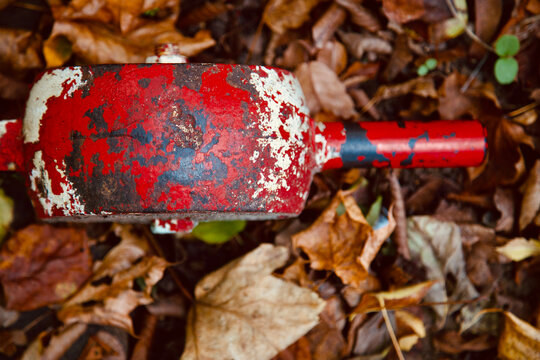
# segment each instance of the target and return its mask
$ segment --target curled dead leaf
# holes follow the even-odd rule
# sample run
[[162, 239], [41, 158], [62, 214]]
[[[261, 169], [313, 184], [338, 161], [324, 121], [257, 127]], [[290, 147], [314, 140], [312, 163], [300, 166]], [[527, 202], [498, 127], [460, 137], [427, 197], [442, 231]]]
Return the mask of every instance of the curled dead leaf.
[[311, 61], [313, 62], [301, 64], [295, 73], [301, 85], [305, 95], [308, 107], [312, 113], [317, 113], [321, 108], [343, 118], [350, 118], [357, 115], [352, 98], [348, 94], [345, 86], [328, 66], [318, 61]]
[[264, 9], [263, 20], [274, 32], [281, 34], [285, 33], [289, 29], [295, 29], [299, 27], [310, 18], [310, 12], [321, 0], [296, 0], [292, 1], [282, 0], [270, 0]]
[[324, 309], [324, 302], [314, 292], [276, 278], [271, 274], [273, 270], [284, 265], [288, 257], [287, 248], [262, 243], [258, 248], [203, 278], [197, 285], [195, 291], [196, 301], [188, 316], [186, 346], [181, 359], [269, 359], [294, 342], [317, 324], [319, 313]]
[[[391, 210], [389, 213], [388, 224], [374, 231], [364, 217], [354, 198], [347, 192], [339, 191], [330, 204], [316, 221], [307, 229], [293, 236], [293, 244], [295, 248], [300, 248], [307, 253], [311, 261], [311, 267], [320, 270], [330, 270], [335, 272], [342, 280], [346, 284], [360, 287], [363, 281], [368, 275], [369, 267], [383, 243], [393, 231], [395, 224]], [[340, 215], [337, 211], [339, 206], [344, 207], [344, 213]]]
[[540, 330], [509, 312], [504, 311], [505, 319], [504, 328], [499, 340], [498, 350], [498, 354], [501, 358], [510, 360], [521, 359], [536, 359], [540, 353]]
[[[167, 261], [162, 258], [146, 255], [147, 249], [146, 241], [134, 234], [132, 226], [116, 226], [116, 232], [122, 236], [122, 241], [106, 255], [102, 262], [97, 263], [93, 276], [77, 293], [66, 302], [57, 314], [58, 318], [66, 324], [71, 324], [77, 322], [115, 326], [123, 329], [133, 334], [133, 328], [132, 321], [129, 315], [134, 308], [140, 305], [146, 305], [153, 302], [151, 295], [152, 288], [161, 278], [165, 269], [168, 265]], [[134, 282], [142, 284], [135, 288]]]
[[404, 23], [419, 19], [425, 14], [424, 4], [423, 0], [415, 0], [411, 1], [405, 0], [383, 0], [383, 11], [387, 18], [398, 23]]
[[63, 301], [77, 290], [91, 275], [92, 260], [90, 255], [86, 233], [83, 229], [69, 228], [58, 228], [48, 225], [32, 225], [19, 231], [5, 243], [0, 254], [0, 278], [7, 301], [7, 308], [22, 311], [26, 311]]
[[521, 261], [527, 258], [540, 255], [540, 241], [532, 239], [528, 240], [524, 238], [517, 238], [513, 239], [503, 246], [497, 247], [496, 251], [514, 261]]
[[391, 44], [387, 41], [379, 37], [374, 36], [370, 35], [365, 35], [357, 33], [346, 33], [340, 32], [340, 36], [343, 41], [353, 56], [360, 60], [366, 52], [372, 52], [378, 54], [388, 54], [392, 53], [393, 48]]
[[317, 61], [326, 64], [329, 68], [333, 70], [335, 74], [340, 74], [345, 68], [347, 64], [347, 55], [345, 47], [340, 42], [334, 41], [329, 41], [324, 44], [320, 50], [317, 55]]
[[40, 54], [40, 50], [42, 41], [39, 36], [27, 30], [12, 29], [0, 28], [0, 69], [8, 73], [20, 73], [29, 70], [41, 68], [43, 65]]
[[378, 18], [367, 9], [361, 5], [361, 1], [353, 0], [336, 0], [336, 3], [348, 10], [351, 17], [352, 22], [372, 32], [376, 32], [382, 28], [378, 19]]
[[320, 48], [328, 41], [332, 38], [335, 32], [343, 23], [346, 18], [346, 14], [345, 10], [336, 4], [332, 4], [329, 8], [324, 14], [315, 24], [312, 29], [313, 42], [316, 48]]

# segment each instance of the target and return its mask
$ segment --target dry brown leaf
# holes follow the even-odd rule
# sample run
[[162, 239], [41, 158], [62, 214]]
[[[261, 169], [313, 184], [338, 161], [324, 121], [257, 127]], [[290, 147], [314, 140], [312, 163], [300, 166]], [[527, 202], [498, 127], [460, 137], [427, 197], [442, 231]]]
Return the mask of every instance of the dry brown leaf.
[[332, 38], [336, 30], [342, 25], [346, 18], [346, 14], [345, 10], [336, 4], [332, 4], [322, 17], [316, 22], [312, 29], [313, 42], [316, 48], [320, 48], [328, 41]]
[[[166, 20], [175, 21], [179, 12], [179, 2], [176, 0], [133, 0], [129, 1], [107, 0], [95, 0], [91, 1], [81, 0], [70, 1], [67, 5], [63, 2], [55, 0], [49, 0], [55, 20], [84, 22], [87, 21], [94, 21], [105, 24], [112, 24], [124, 36], [135, 29], [156, 21], [157, 17], [160, 21]], [[156, 14], [153, 16], [142, 16], [147, 12], [151, 12]]]
[[189, 26], [204, 23], [210, 21], [223, 14], [233, 9], [235, 7], [231, 4], [228, 4], [223, 1], [216, 2], [205, 2], [196, 8], [190, 11], [186, 14], [181, 16], [177, 23], [181, 28], [185, 28]]
[[352, 314], [358, 314], [370, 312], [377, 312], [381, 310], [379, 299], [384, 300], [384, 305], [387, 310], [392, 310], [418, 304], [425, 297], [427, 293], [437, 282], [435, 281], [426, 281], [421, 283], [404, 287], [397, 289], [386, 291], [371, 293], [367, 293], [363, 295], [361, 300], [357, 307], [353, 310]]
[[22, 311], [26, 311], [63, 301], [77, 290], [91, 275], [92, 260], [90, 255], [86, 233], [83, 229], [69, 228], [58, 228], [48, 225], [32, 225], [19, 231], [5, 243], [0, 254], [0, 276], [7, 302], [7, 308]]
[[347, 53], [345, 47], [340, 42], [334, 41], [329, 41], [324, 44], [319, 52], [318, 52], [316, 60], [327, 65], [327, 67], [333, 70], [335, 74], [340, 74], [345, 68], [347, 64]]
[[[474, 4], [475, 8], [475, 34], [482, 40], [487, 43], [490, 43], [493, 38], [496, 34], [501, 17], [503, 8], [503, 4], [502, 0], [475, 0]], [[470, 52], [472, 56], [480, 57], [485, 54], [486, 50], [483, 46], [476, 42], [472, 42]]]
[[[429, 216], [415, 216], [408, 219], [408, 232], [409, 246], [412, 260], [424, 266], [426, 270], [426, 277], [431, 280], [438, 281], [429, 291], [425, 297], [428, 302], [446, 303], [456, 301], [475, 299], [479, 294], [467, 276], [465, 259], [462, 248], [461, 230], [455, 223], [439, 221]], [[437, 316], [437, 327], [440, 328], [444, 325], [447, 314], [460, 309], [463, 305], [457, 303], [453, 305], [434, 305], [433, 308]], [[465, 319], [463, 323], [471, 319], [474, 314], [469, 313], [474, 310], [464, 306], [461, 313]], [[447, 286], [445, 281], [450, 275], [456, 281], [452, 287]]]
[[521, 189], [523, 196], [519, 221], [520, 230], [523, 230], [536, 217], [538, 212], [540, 209], [540, 160], [537, 160], [533, 168], [532, 168], [526, 181], [523, 185]]
[[288, 257], [287, 248], [262, 243], [258, 248], [203, 278], [197, 285], [195, 291], [196, 300], [188, 316], [186, 334], [186, 346], [181, 359], [269, 359], [298, 339], [318, 323], [318, 314], [324, 309], [324, 301], [320, 299], [316, 293], [279, 279], [271, 275], [273, 270], [284, 265]]
[[[39, 334], [35, 340], [28, 346], [21, 358], [21, 360], [33, 360], [37, 359], [44, 360], [60, 360], [65, 353], [86, 330], [88, 326], [85, 324], [77, 323], [62, 327], [54, 332], [49, 331], [45, 331]], [[51, 339], [47, 339], [49, 334]]]
[[[110, 332], [102, 330], [91, 336], [85, 346], [78, 360], [123, 360], [127, 359], [125, 346], [119, 338], [111, 333]], [[131, 359], [136, 360], [134, 352]]]
[[351, 17], [352, 22], [359, 26], [364, 28], [372, 32], [376, 32], [381, 29], [380, 23], [377, 17], [368, 10], [361, 5], [362, 0], [336, 0], [336, 3], [348, 10]]
[[540, 353], [540, 329], [537, 328], [522, 320], [511, 313], [505, 311], [505, 325], [499, 340], [498, 351], [499, 357], [510, 360], [523, 359], [537, 359]]
[[[351, 341], [354, 342], [351, 350], [354, 355], [365, 355], [364, 359], [385, 359], [391, 340], [381, 313], [367, 315], [364, 320], [362, 315], [358, 315], [355, 317], [351, 326]], [[393, 327], [395, 327], [395, 320], [392, 312], [389, 317]]]
[[359, 34], [360, 33], [346, 33], [340, 32], [340, 36], [343, 41], [353, 56], [360, 60], [366, 52], [372, 52], [378, 54], [388, 54], [392, 53], [393, 47], [388, 41], [376, 36]]
[[311, 61], [313, 62], [302, 64], [295, 73], [298, 78], [306, 97], [307, 104], [312, 114], [317, 113], [321, 108], [343, 118], [351, 118], [357, 114], [354, 108], [354, 102], [348, 94], [344, 85], [333, 71], [324, 64], [317, 61]]
[[13, 359], [18, 350], [17, 347], [20, 346], [24, 346], [28, 345], [28, 342], [26, 334], [23, 330], [14, 329], [10, 330], [0, 330], [0, 354], [5, 355]]
[[402, 83], [386, 86], [380, 86], [374, 96], [371, 102], [377, 102], [388, 99], [409, 94], [414, 94], [422, 97], [433, 98], [438, 98], [433, 79], [427, 76], [425, 77], [418, 77]]
[[30, 90], [30, 86], [25, 82], [20, 81], [4, 74], [0, 73], [0, 98], [14, 100], [21, 99], [25, 100], [28, 95]]
[[19, 73], [27, 70], [38, 69], [43, 66], [40, 54], [41, 42], [39, 35], [34, 34], [30, 31], [24, 30], [0, 28], [0, 69], [7, 73]]
[[321, 109], [321, 104], [315, 90], [313, 83], [312, 73], [310, 63], [303, 63], [295, 70], [295, 75], [300, 83], [306, 100], [306, 104], [310, 111], [312, 115], [319, 113]]
[[[153, 302], [151, 295], [152, 287], [162, 278], [164, 269], [169, 265], [163, 258], [146, 256], [147, 248], [146, 241], [136, 236], [132, 227], [127, 226], [116, 226], [116, 232], [122, 236], [122, 241], [106, 255], [102, 262], [96, 263], [94, 274], [88, 283], [64, 304], [56, 316], [66, 324], [78, 322], [115, 326], [123, 329], [133, 334], [133, 328], [132, 321], [129, 315], [134, 308], [140, 305], [145, 305]], [[141, 290], [134, 290], [134, 281], [142, 283]]]
[[[381, 115], [377, 109], [373, 106], [368, 106], [370, 104], [370, 100], [368, 96], [363, 89], [359, 89], [353, 88], [348, 91], [358, 107], [363, 108], [367, 106], [367, 113], [372, 116], [376, 120], [381, 119]], [[346, 83], [348, 80], [343, 81]]]
[[216, 44], [207, 30], [201, 30], [192, 38], [185, 37], [176, 31], [172, 22], [165, 22], [151, 23], [135, 30], [124, 36], [117, 33], [108, 27], [96, 22], [78, 22], [58, 20], [54, 23], [51, 35], [44, 44], [44, 53], [49, 67], [62, 65], [67, 60], [65, 56], [58, 54], [57, 37], [65, 37], [71, 44], [73, 53], [86, 62], [94, 64], [113, 63], [137, 63], [144, 62], [147, 56], [153, 55], [157, 44], [168, 43], [178, 44], [181, 54], [185, 56], [192, 56]]
[[515, 208], [513, 191], [510, 189], [506, 189], [498, 187], [495, 192], [493, 200], [495, 206], [500, 213], [500, 217], [497, 222], [495, 229], [496, 231], [509, 232], [511, 231], [514, 225], [514, 208]]
[[310, 11], [322, 0], [295, 0], [291, 1], [285, 0], [270, 0], [264, 9], [263, 20], [274, 32], [281, 34], [285, 33], [289, 29], [295, 29], [299, 27], [310, 18]]
[[423, 0], [383, 0], [383, 11], [387, 18], [398, 23], [404, 23], [419, 19], [426, 13]]
[[276, 60], [276, 65], [286, 68], [290, 69], [294, 69], [301, 64], [307, 62], [309, 58], [308, 48], [309, 44], [308, 44], [303, 40], [296, 40], [289, 43], [282, 56]]
[[392, 53], [391, 57], [384, 71], [383, 75], [386, 80], [389, 81], [393, 80], [413, 59], [413, 56], [409, 48], [408, 43], [408, 37], [404, 34], [399, 34], [395, 42], [395, 49]]
[[273, 360], [312, 360], [310, 348], [310, 344], [306, 337], [304, 336], [274, 357]]
[[491, 348], [495, 346], [495, 343], [490, 338], [488, 334], [481, 335], [470, 340], [465, 339], [456, 331], [446, 331], [436, 338], [434, 340], [434, 346], [441, 351], [451, 354], [459, 354], [466, 351], [483, 351]]
[[[330, 204], [316, 221], [307, 229], [293, 236], [293, 245], [300, 248], [307, 253], [311, 261], [311, 267], [320, 270], [332, 270], [340, 277], [345, 284], [359, 287], [368, 274], [369, 267], [383, 243], [393, 230], [395, 226], [394, 218], [389, 214], [389, 224], [377, 230], [373, 230], [364, 217], [353, 197], [348, 193], [339, 191]], [[344, 207], [345, 212], [339, 216], [337, 211], [339, 207]]]
[[440, 199], [444, 194], [444, 187], [445, 183], [443, 179], [439, 177], [433, 177], [417, 189], [406, 201], [406, 208], [410, 214], [418, 214], [432, 211], [437, 206], [440, 201]]

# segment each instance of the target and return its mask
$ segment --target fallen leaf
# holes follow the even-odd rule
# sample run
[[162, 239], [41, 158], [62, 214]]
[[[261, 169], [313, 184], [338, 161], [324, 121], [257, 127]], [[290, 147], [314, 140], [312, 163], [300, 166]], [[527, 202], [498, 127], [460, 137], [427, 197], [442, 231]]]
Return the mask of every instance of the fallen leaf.
[[468, 351], [484, 351], [494, 347], [496, 344], [490, 338], [488, 334], [484, 334], [469, 340], [464, 338], [456, 331], [446, 331], [436, 338], [434, 340], [434, 346], [438, 349], [446, 353], [453, 354], [459, 354]]
[[209, 244], [220, 244], [229, 241], [243, 231], [246, 225], [246, 220], [237, 220], [235, 221], [219, 221], [201, 222], [192, 230], [192, 234], [197, 238]]
[[0, 354], [6, 355], [10, 358], [14, 358], [15, 355], [18, 350], [17, 347], [20, 346], [24, 346], [28, 345], [28, 341], [25, 332], [22, 330], [14, 329], [12, 330], [0, 330]]
[[510, 232], [514, 225], [514, 208], [515, 208], [513, 191], [510, 189], [505, 189], [498, 187], [495, 192], [493, 200], [495, 206], [500, 213], [500, 218], [499, 218], [495, 227], [496, 231], [506, 232]]
[[[408, 219], [408, 233], [409, 247], [412, 260], [422, 264], [426, 269], [426, 277], [431, 280], [439, 281], [430, 288], [425, 298], [429, 302], [443, 303], [475, 299], [479, 295], [467, 276], [465, 259], [462, 248], [461, 232], [459, 226], [454, 223], [440, 221], [428, 216], [415, 216]], [[437, 319], [437, 328], [441, 328], [445, 322], [447, 314], [452, 313], [463, 306], [457, 303], [453, 305], [445, 304], [433, 306]], [[455, 279], [454, 283], [447, 285], [445, 281], [450, 276]]]
[[305, 336], [299, 339], [299, 340], [288, 347], [273, 358], [273, 360], [312, 360], [311, 352], [309, 346], [311, 345]]
[[[310, 259], [312, 268], [319, 270], [330, 270], [335, 272], [342, 280], [346, 284], [359, 287], [368, 274], [369, 267], [383, 243], [392, 232], [395, 226], [394, 218], [389, 214], [388, 224], [377, 230], [373, 230], [364, 217], [356, 202], [350, 193], [339, 191], [330, 204], [315, 222], [307, 229], [293, 236], [293, 246], [306, 252]], [[338, 208], [344, 208], [343, 214], [338, 214]]]
[[307, 100], [307, 104], [312, 114], [315, 113], [321, 108], [343, 118], [351, 118], [357, 114], [354, 108], [354, 102], [348, 94], [345, 86], [328, 66], [318, 61], [311, 61], [313, 62], [302, 64], [295, 73], [299, 80]]
[[305, 336], [309, 343], [311, 355], [313, 359], [337, 360], [342, 359], [345, 354], [346, 343], [344, 338], [342, 332], [346, 324], [346, 317], [343, 310], [338, 296], [333, 296], [326, 300], [326, 305], [320, 316], [322, 320]]
[[393, 48], [391, 44], [387, 41], [379, 37], [371, 35], [365, 35], [357, 33], [348, 33], [340, 32], [340, 37], [343, 41], [349, 50], [352, 55], [358, 59], [362, 59], [363, 55], [368, 52], [372, 52], [376, 54], [388, 54], [392, 53]]
[[204, 2], [194, 9], [181, 16], [177, 23], [182, 28], [186, 28], [190, 26], [208, 22], [229, 11], [235, 8], [232, 4], [228, 4], [224, 2]]
[[297, 68], [300, 64], [304, 63], [309, 60], [308, 45], [305, 41], [301, 40], [296, 40], [291, 42], [290, 42], [284, 52], [282, 57], [276, 59], [276, 65], [284, 68], [293, 69]]
[[30, 90], [30, 86], [26, 82], [20, 81], [16, 79], [6, 75], [0, 73], [0, 98], [14, 100], [21, 100], [25, 99], [28, 95]]
[[396, 76], [404, 70], [409, 63], [413, 60], [413, 56], [409, 48], [408, 43], [408, 37], [404, 34], [399, 34], [395, 42], [394, 50], [388, 63], [384, 71], [383, 75], [386, 80], [389, 81], [393, 80]]
[[[493, 38], [496, 34], [503, 10], [503, 4], [502, 0], [475, 0], [474, 4], [475, 8], [475, 34], [482, 40], [487, 43], [490, 43]], [[486, 49], [477, 42], [473, 42], [470, 49], [471, 56], [480, 57], [485, 54]]]
[[181, 54], [188, 57], [196, 54], [214, 45], [215, 41], [211, 37], [210, 32], [203, 30], [199, 31], [193, 38], [184, 37], [174, 27], [174, 23], [166, 22], [150, 23], [133, 31], [126, 35], [122, 36], [99, 23], [89, 22], [80, 22], [56, 20], [50, 36], [44, 44], [44, 51], [48, 66], [60, 66], [61, 62], [66, 60], [65, 56], [57, 55], [57, 37], [65, 37], [71, 44], [73, 52], [85, 62], [93, 64], [116, 63], [140, 63], [145, 61], [146, 57], [154, 54], [156, 44], [173, 43], [178, 45]]
[[405, 82], [387, 86], [383, 85], [378, 88], [372, 100], [373, 103], [375, 103], [400, 96], [411, 94], [411, 93], [425, 98], [437, 98], [438, 96], [432, 77], [418, 77]]
[[251, 252], [203, 278], [197, 285], [195, 291], [196, 300], [188, 316], [186, 334], [186, 346], [181, 359], [269, 359], [301, 337], [318, 322], [318, 316], [324, 308], [324, 302], [311, 290], [305, 289], [279, 279], [271, 275], [273, 270], [284, 265], [288, 257], [286, 248], [263, 244]]
[[53, 334], [50, 340], [44, 349], [40, 358], [40, 359], [45, 360], [57, 360], [61, 359], [66, 352], [75, 342], [87, 329], [87, 324], [79, 323], [75, 323], [62, 327]]
[[498, 351], [499, 357], [510, 360], [521, 359], [536, 359], [540, 353], [540, 329], [537, 328], [522, 320], [511, 313], [504, 311], [505, 319], [504, 328], [499, 340]]
[[371, 32], [376, 32], [381, 29], [380, 23], [377, 17], [368, 10], [361, 5], [361, 1], [355, 0], [336, 0], [336, 3], [348, 10], [351, 17], [352, 22], [357, 25], [366, 29]]
[[411, 1], [405, 0], [383, 0], [383, 11], [387, 18], [398, 23], [406, 23], [421, 18], [425, 13], [424, 3], [423, 0], [415, 0]]
[[57, 228], [50, 225], [32, 225], [19, 231], [6, 241], [0, 253], [0, 280], [3, 286], [8, 309], [26, 311], [63, 301], [77, 290], [90, 277], [92, 260], [90, 255], [86, 233], [84, 229], [68, 228]]
[[346, 13], [344, 9], [336, 4], [332, 4], [319, 20], [315, 23], [312, 29], [312, 35], [314, 44], [316, 48], [320, 48], [328, 41], [332, 38], [336, 30], [342, 25], [346, 18]]
[[[120, 340], [114, 335], [107, 331], [100, 330], [89, 338], [78, 360], [123, 360], [127, 359], [126, 351]], [[133, 360], [137, 358], [132, 357]]]
[[[175, 0], [134, 0], [127, 2], [120, 2], [116, 0], [103, 0], [85, 1], [77, 0], [67, 3], [55, 1], [50, 1], [52, 14], [56, 20], [70, 20], [80, 22], [94, 21], [106, 24], [111, 24], [120, 31], [123, 36], [134, 30], [157, 20], [165, 21], [175, 21], [179, 12], [179, 2]], [[158, 13], [165, 15], [157, 17]], [[153, 17], [148, 15], [153, 13]]]
[[345, 68], [347, 64], [347, 53], [345, 47], [340, 42], [334, 41], [327, 41], [321, 48], [317, 55], [317, 59], [316, 60], [327, 65], [327, 67], [333, 70], [335, 74], [340, 74]]
[[443, 196], [445, 189], [444, 185], [445, 185], [444, 179], [437, 177], [433, 177], [415, 191], [406, 201], [406, 206], [408, 213], [413, 214], [425, 213], [427, 211], [432, 211], [437, 206], [440, 201], [441, 196]]
[[295, 29], [301, 26], [305, 22], [310, 19], [310, 12], [321, 0], [296, 0], [292, 1], [282, 0], [270, 0], [264, 9], [263, 20], [274, 32], [281, 34], [285, 33], [289, 29]]
[[38, 69], [43, 66], [40, 53], [42, 39], [39, 36], [27, 30], [0, 28], [0, 69], [6, 73], [23, 73], [28, 70]]
[[[381, 313], [379, 311], [378, 313], [372, 314], [359, 324], [355, 330], [354, 345], [352, 352], [355, 355], [378, 355], [382, 352], [386, 356], [391, 340]], [[390, 321], [395, 328], [395, 319], [392, 313], [389, 313]], [[386, 357], [384, 356], [375, 358], [383, 359]]]
[[536, 216], [540, 208], [540, 160], [537, 160], [534, 166], [531, 170], [526, 180], [521, 189], [523, 196], [519, 221], [520, 230], [523, 230]]
[[368, 293], [363, 295], [359, 305], [351, 312], [354, 314], [359, 314], [369, 312], [374, 312], [381, 311], [380, 303], [378, 299], [384, 300], [384, 305], [387, 310], [399, 309], [405, 307], [418, 304], [426, 295], [429, 290], [436, 284], [436, 281], [427, 281], [421, 283], [387, 291]]
[[[116, 326], [133, 334], [133, 328], [132, 321], [129, 315], [134, 308], [140, 305], [146, 305], [153, 302], [151, 295], [152, 287], [162, 278], [164, 269], [169, 265], [165, 259], [154, 256], [147, 256], [147, 245], [145, 240], [136, 235], [132, 226], [123, 226], [117, 225], [114, 230], [122, 237], [122, 241], [107, 254], [102, 262], [96, 264], [93, 276], [75, 295], [65, 302], [57, 314], [58, 318], [66, 324], [70, 324], [78, 322]], [[138, 289], [134, 289], [135, 280], [145, 285]]]
[[540, 255], [540, 241], [531, 239], [527, 240], [524, 238], [517, 238], [510, 241], [503, 246], [497, 247], [497, 251], [510, 259], [514, 261], [521, 261], [529, 257], [538, 256]]

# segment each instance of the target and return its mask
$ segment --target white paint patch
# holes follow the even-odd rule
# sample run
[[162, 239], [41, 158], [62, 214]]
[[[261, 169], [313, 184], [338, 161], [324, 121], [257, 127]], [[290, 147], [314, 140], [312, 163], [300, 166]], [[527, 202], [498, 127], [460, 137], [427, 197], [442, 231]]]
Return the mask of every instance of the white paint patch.
[[340, 156], [339, 150], [329, 145], [326, 138], [322, 134], [327, 126], [323, 123], [318, 121], [317, 126], [317, 130], [315, 136], [315, 160], [317, 165], [317, 170], [321, 170], [325, 163], [332, 159], [339, 158]]
[[68, 68], [54, 69], [45, 74], [33, 85], [27, 102], [25, 115], [23, 125], [24, 143], [31, 143], [39, 141], [39, 131], [42, 119], [47, 110], [47, 102], [50, 97], [59, 97], [67, 86], [67, 91], [63, 98], [66, 99], [72, 96], [74, 92], [86, 83], [82, 78], [82, 72], [80, 67], [70, 67]]
[[7, 120], [3, 121], [0, 121], [0, 140], [7, 132], [7, 124], [10, 123], [18, 121], [16, 120]]
[[[284, 74], [281, 78], [275, 70], [264, 67], [256, 67], [267, 73], [267, 76], [260, 76], [257, 72], [252, 72], [250, 82], [257, 90], [260, 98], [268, 103], [266, 109], [258, 109], [259, 127], [262, 131], [263, 135], [258, 141], [261, 148], [269, 147], [271, 157], [275, 160], [275, 167], [266, 176], [261, 171], [258, 181], [259, 188], [251, 197], [256, 198], [264, 189], [274, 193], [280, 189], [290, 189], [285, 179], [290, 177], [290, 172], [299, 176], [299, 169], [290, 169], [293, 160], [291, 156], [295, 158], [299, 156], [299, 164], [304, 166], [304, 158], [308, 150], [305, 145], [303, 133], [308, 133], [310, 124], [307, 115], [310, 111], [305, 104], [303, 92], [297, 79], [291, 74]], [[283, 120], [281, 109], [283, 105], [296, 107], [300, 113], [306, 114], [306, 118], [300, 116], [294, 110], [289, 117]], [[281, 135], [280, 128], [289, 134], [289, 139], [285, 140]], [[259, 154], [249, 157], [252, 162], [256, 162]]]
[[[79, 197], [74, 190], [73, 185], [67, 178], [62, 168], [66, 168], [64, 163], [61, 169], [57, 164], [56, 169], [61, 176], [63, 181], [60, 184], [63, 193], [57, 195], [52, 191], [51, 180], [44, 163], [42, 151], [40, 150], [34, 154], [33, 163], [33, 167], [30, 173], [30, 185], [33, 192], [37, 194], [41, 205], [48, 216], [52, 216], [54, 209], [60, 209], [65, 216], [81, 215], [85, 213], [85, 207], [81, 202]], [[42, 185], [39, 188], [38, 184]]]

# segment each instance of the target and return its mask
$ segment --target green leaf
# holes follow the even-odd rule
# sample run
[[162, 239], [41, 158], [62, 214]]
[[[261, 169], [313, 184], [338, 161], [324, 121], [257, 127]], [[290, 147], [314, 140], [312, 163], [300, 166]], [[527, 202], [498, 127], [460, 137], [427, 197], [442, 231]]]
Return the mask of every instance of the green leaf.
[[518, 62], [514, 58], [510, 57], [511, 58], [500, 58], [496, 61], [494, 70], [495, 76], [497, 80], [500, 84], [509, 84], [513, 82], [518, 72]]
[[425, 76], [429, 71], [428, 67], [424, 64], [418, 68], [417, 73], [420, 76]]
[[436, 68], [437, 64], [437, 60], [433, 58], [428, 58], [425, 62], [425, 66], [430, 70], [434, 70]]
[[495, 44], [495, 50], [498, 56], [504, 57], [513, 56], [518, 53], [520, 46], [519, 40], [516, 36], [507, 34], [498, 38]]
[[241, 232], [246, 226], [246, 220], [239, 220], [237, 221], [222, 221], [204, 222], [200, 223], [193, 229], [192, 234], [197, 238], [207, 243], [214, 244], [220, 244], [228, 241]]
[[158, 13], [160, 9], [157, 6], [156, 8], [150, 9], [142, 13], [142, 14], [144, 17], [148, 17], [150, 18], [155, 17]]
[[371, 226], [374, 226], [377, 221], [379, 218], [381, 210], [382, 204], [382, 196], [379, 195], [375, 201], [371, 206], [366, 217], [366, 219]]

